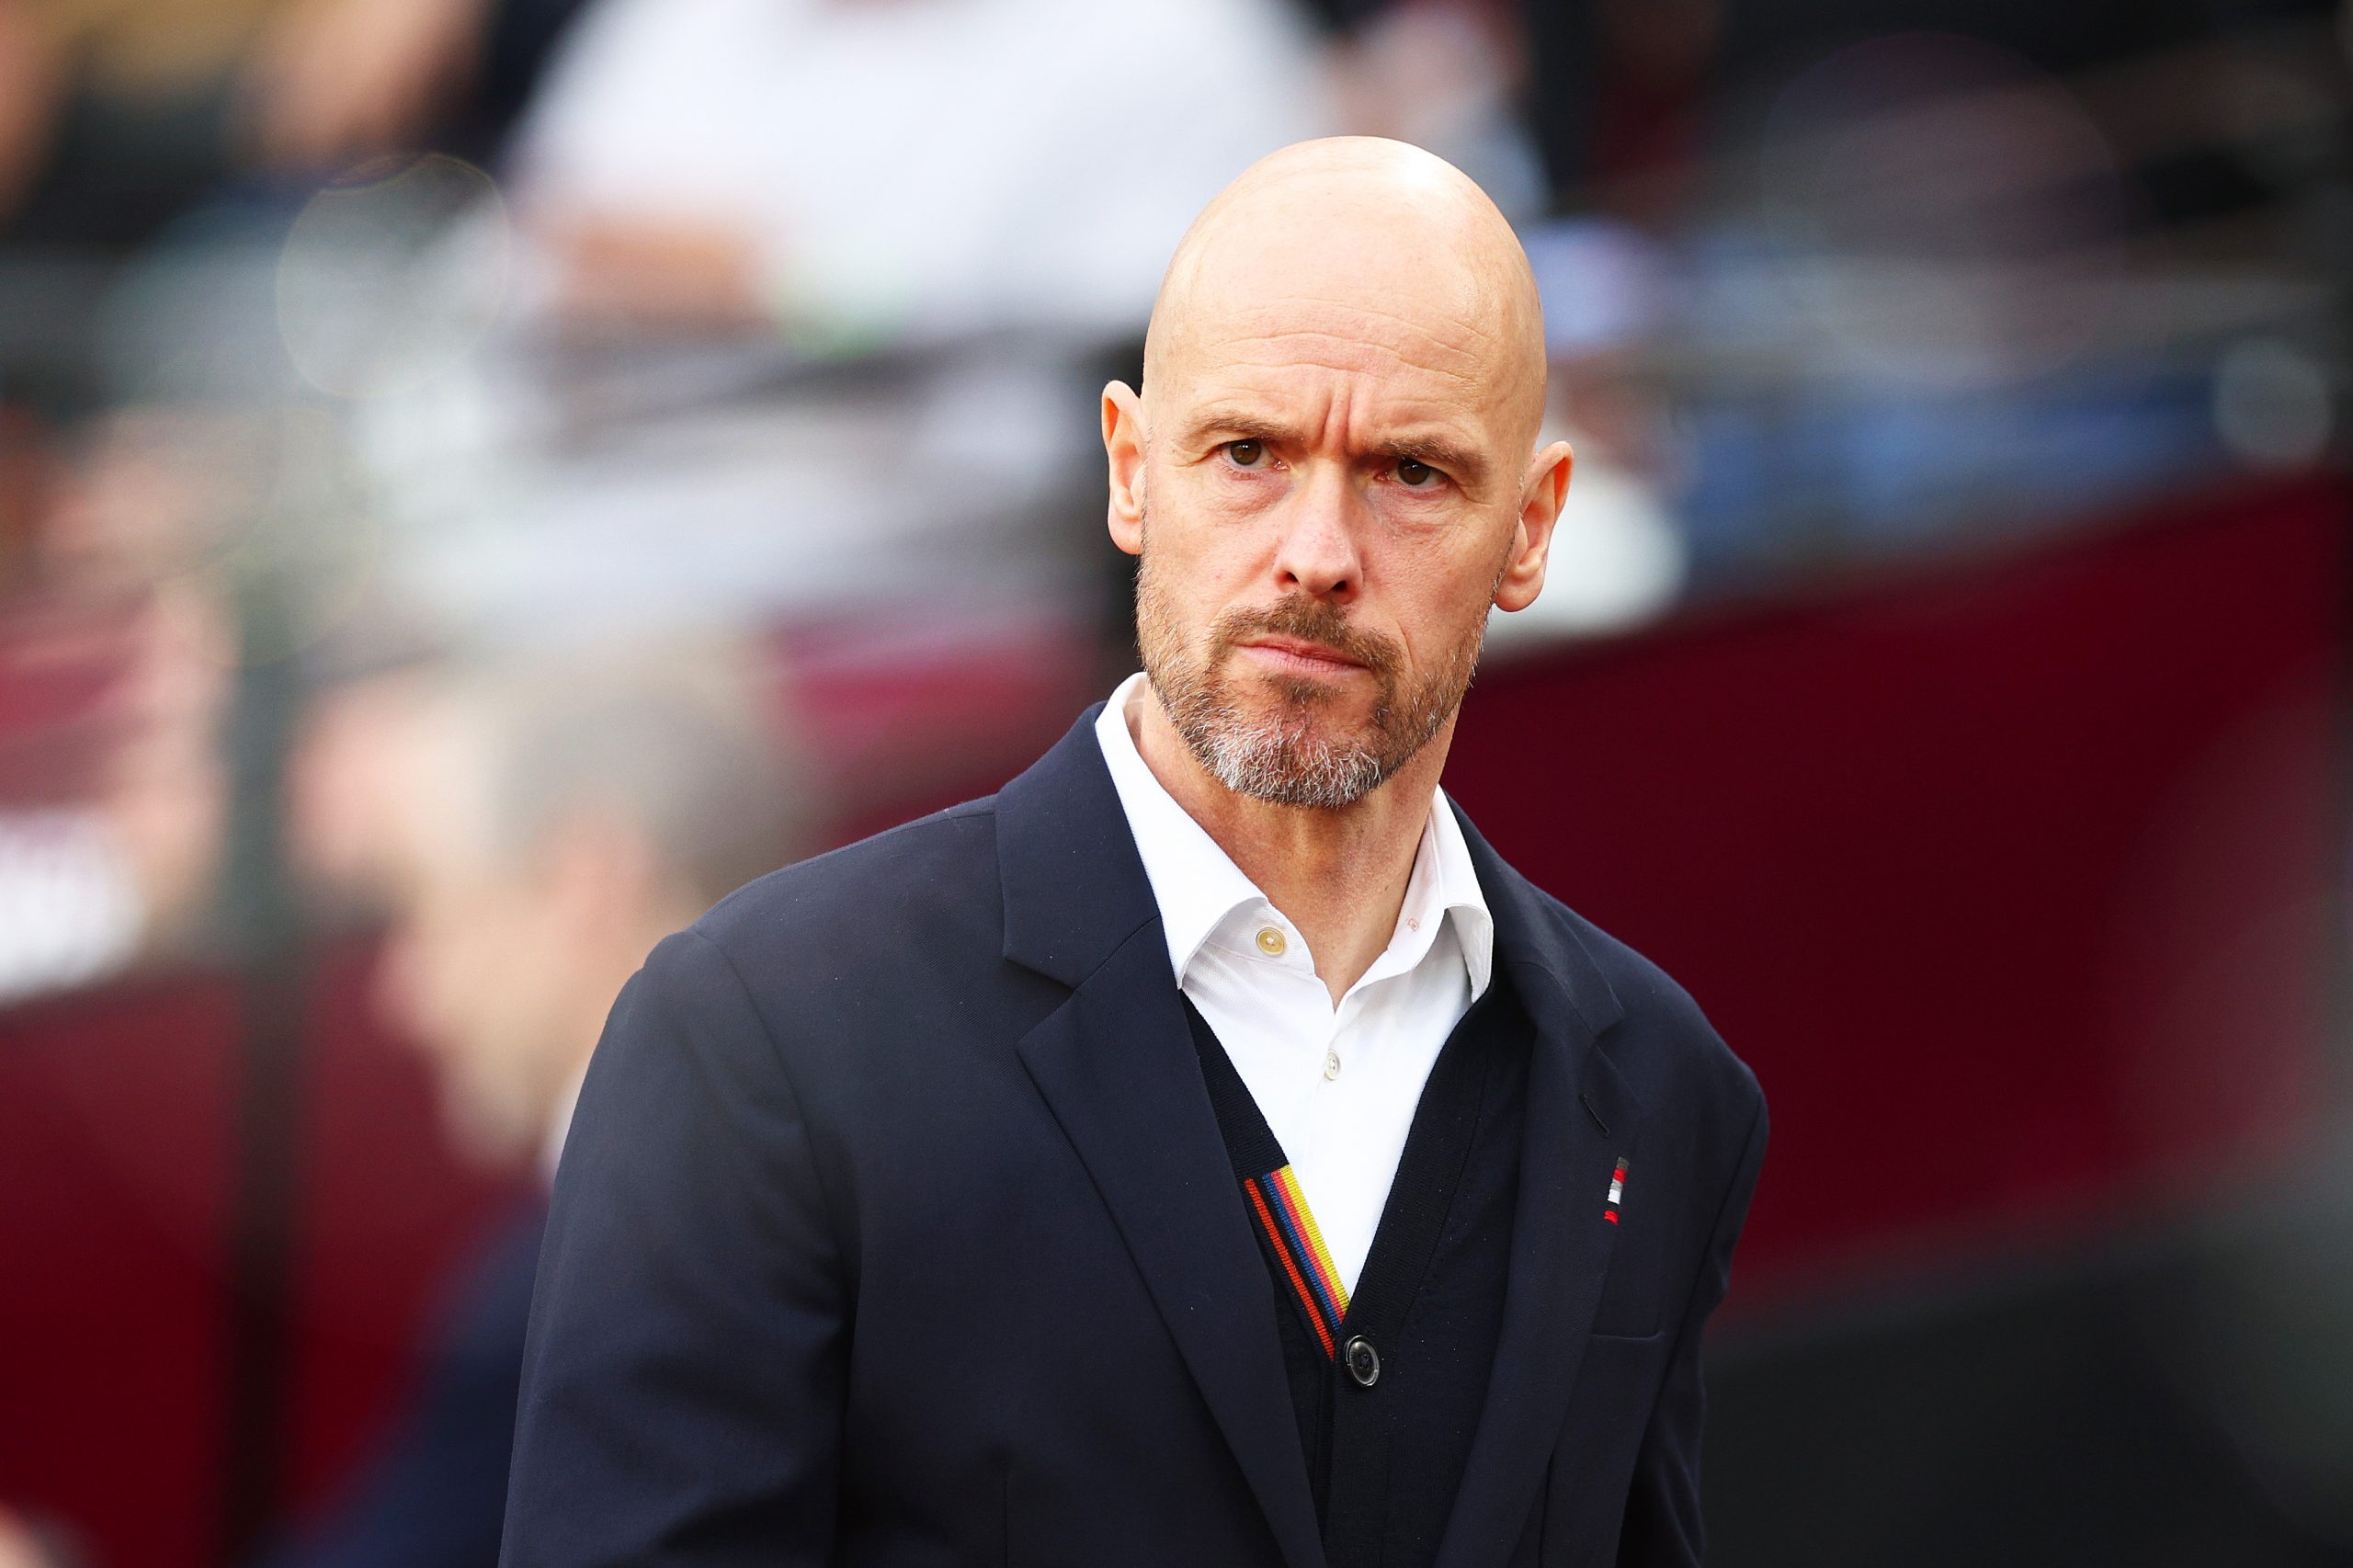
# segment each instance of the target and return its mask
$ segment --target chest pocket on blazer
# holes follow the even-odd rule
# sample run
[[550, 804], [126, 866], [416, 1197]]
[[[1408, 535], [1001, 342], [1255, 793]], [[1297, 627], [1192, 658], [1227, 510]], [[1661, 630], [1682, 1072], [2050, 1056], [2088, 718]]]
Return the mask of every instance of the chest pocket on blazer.
[[1677, 1250], [1670, 1220], [1673, 1210], [1663, 1201], [1673, 1195], [1640, 1192], [1630, 1178], [1591, 1334], [1612, 1338], [1643, 1338], [1661, 1333], [1666, 1327], [1665, 1308]]

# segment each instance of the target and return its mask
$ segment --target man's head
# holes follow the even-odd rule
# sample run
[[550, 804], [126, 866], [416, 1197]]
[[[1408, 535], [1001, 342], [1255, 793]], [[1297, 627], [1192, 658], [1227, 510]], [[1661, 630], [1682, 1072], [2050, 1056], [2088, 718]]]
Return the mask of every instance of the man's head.
[[1525, 256], [1507, 222], [1472, 182], [1440, 159], [1400, 142], [1347, 137], [1297, 144], [1261, 160], [1211, 203], [1177, 247], [1153, 312], [1142, 393], [1114, 382], [1102, 406], [1114, 541], [1142, 558], [1137, 616], [1145, 667], [1172, 722], [1199, 762], [1230, 789], [1270, 802], [1331, 809], [1358, 801], [1448, 730], [1470, 678], [1490, 607], [1518, 610], [1536, 598], [1572, 460], [1564, 443], [1534, 449], [1543, 409], [1545, 367], [1540, 306]]
[[390, 937], [378, 983], [380, 1005], [433, 1063], [452, 1142], [486, 1163], [506, 1163], [540, 1150], [565, 1092], [585, 1064], [617, 991], [654, 943], [745, 881], [780, 863], [790, 824], [776, 759], [747, 695], [723, 668], [642, 654], [607, 665], [460, 672], [415, 683], [386, 761], [394, 772]]

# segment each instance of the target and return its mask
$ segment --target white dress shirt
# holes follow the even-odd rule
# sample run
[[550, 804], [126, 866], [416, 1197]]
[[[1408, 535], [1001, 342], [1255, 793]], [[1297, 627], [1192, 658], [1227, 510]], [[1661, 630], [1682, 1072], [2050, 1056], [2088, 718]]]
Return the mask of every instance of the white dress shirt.
[[1491, 980], [1494, 926], [1459, 825], [1439, 790], [1434, 793], [1395, 927], [1385, 949], [1335, 1006], [1302, 936], [1159, 782], [1139, 754], [1131, 726], [1142, 703], [1155, 700], [1142, 674], [1120, 685], [1097, 720], [1097, 733], [1159, 908], [1176, 983], [1211, 1027], [1288, 1157], [1346, 1287], [1353, 1293], [1374, 1235], [1425, 1082], [1448, 1036]]
[[938, 0], [921, 4], [853, 4], [841, 0], [597, 0], [569, 29], [514, 137], [509, 180], [519, 204], [727, 226], [748, 236], [790, 309], [867, 331], [957, 334], [1010, 323], [1131, 331], [1149, 308], [1170, 254], [1199, 209], [1241, 169], [1275, 148], [1336, 129], [1313, 34], [1297, 7], [1273, 0]]

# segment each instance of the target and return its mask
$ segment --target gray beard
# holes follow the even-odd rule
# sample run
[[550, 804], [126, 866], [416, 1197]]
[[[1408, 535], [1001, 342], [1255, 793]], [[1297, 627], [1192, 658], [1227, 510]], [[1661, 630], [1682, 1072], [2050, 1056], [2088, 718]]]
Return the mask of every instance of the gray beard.
[[[1168, 617], [1147, 550], [1137, 584], [1139, 643], [1147, 676], [1177, 733], [1204, 769], [1232, 791], [1272, 804], [1336, 812], [1358, 802], [1412, 760], [1449, 721], [1466, 692], [1483, 642], [1485, 619], [1482, 615], [1447, 664], [1408, 692], [1398, 692], [1396, 651], [1385, 639], [1335, 636], [1335, 617], [1319, 608], [1268, 612], [1242, 626], [1215, 628], [1208, 658], [1190, 657]], [[1381, 687], [1366, 731], [1342, 739], [1326, 735], [1318, 722], [1331, 699], [1328, 690], [1311, 681], [1276, 681], [1279, 707], [1272, 714], [1254, 717], [1243, 711], [1225, 676], [1215, 667], [1233, 638], [1260, 627], [1271, 618], [1277, 630], [1315, 638], [1366, 660]]]
[[1318, 734], [1312, 717], [1293, 710], [1255, 720], [1243, 716], [1225, 699], [1222, 680], [1188, 689], [1175, 699], [1156, 676], [1154, 682], [1176, 730], [1203, 767], [1232, 791], [1269, 803], [1334, 811], [1353, 805], [1381, 785], [1436, 733], [1431, 726], [1399, 756], [1390, 748], [1361, 741], [1336, 743]]

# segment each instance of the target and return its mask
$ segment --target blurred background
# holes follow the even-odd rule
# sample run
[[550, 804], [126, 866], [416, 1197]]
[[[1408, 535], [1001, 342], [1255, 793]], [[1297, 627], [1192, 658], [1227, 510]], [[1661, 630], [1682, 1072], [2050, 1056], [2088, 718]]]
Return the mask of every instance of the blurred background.
[[1128, 563], [1104, 540], [1096, 392], [1136, 368], [1157, 273], [1192, 211], [1256, 155], [1333, 131], [1404, 137], [1472, 172], [1521, 227], [1545, 293], [1555, 426], [1580, 456], [1544, 599], [1495, 627], [1449, 783], [1506, 856], [1684, 980], [1768, 1090], [1775, 1140], [1711, 1356], [1707, 1498], [1717, 1564], [2353, 1564], [2353, 1159], [2347, 303], [2353, 273], [2347, 7], [2290, 0], [0, 0], [0, 1565], [489, 1564], [532, 1256], [570, 1099], [611, 996], [653, 941], [760, 870], [1002, 783], [1133, 665]]

